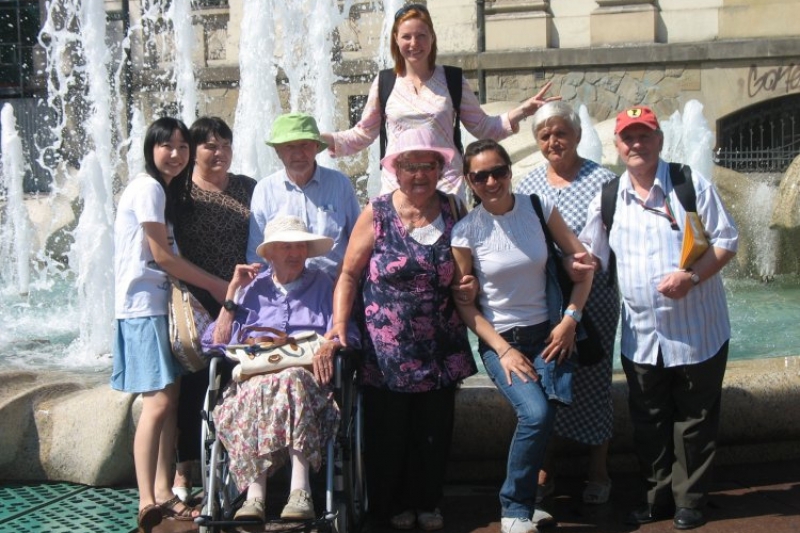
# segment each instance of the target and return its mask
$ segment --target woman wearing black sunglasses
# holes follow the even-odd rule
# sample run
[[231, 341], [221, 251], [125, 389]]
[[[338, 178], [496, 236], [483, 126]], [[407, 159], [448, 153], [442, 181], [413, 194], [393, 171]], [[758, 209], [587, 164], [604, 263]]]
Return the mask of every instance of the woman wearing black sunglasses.
[[[423, 4], [410, 4], [397, 11], [392, 29], [390, 45], [396, 79], [393, 89], [385, 104], [385, 117], [382, 116], [378, 78], [373, 82], [361, 119], [355, 127], [342, 132], [321, 134], [333, 157], [350, 155], [368, 147], [380, 135], [381, 125], [385, 119], [387, 142], [386, 153], [394, 151], [398, 136], [404, 131], [411, 129], [426, 129], [432, 133], [438, 145], [447, 146], [457, 151], [453, 160], [445, 168], [437, 187], [444, 192], [459, 194], [463, 200], [465, 191], [461, 169], [462, 160], [455, 144], [453, 126], [456, 115], [443, 66], [436, 64], [437, 40], [430, 14]], [[544, 97], [551, 84], [546, 83], [538, 93], [507, 113], [497, 116], [488, 116], [483, 111], [478, 100], [463, 75], [459, 115], [461, 123], [474, 137], [500, 140], [519, 131], [519, 121], [533, 114], [545, 102], [561, 97]], [[381, 195], [398, 188], [396, 176], [385, 167], [382, 172]]]
[[456, 295], [457, 309], [464, 322], [479, 338], [479, 351], [487, 373], [515, 410], [518, 421], [509, 452], [506, 479], [500, 491], [502, 533], [534, 533], [537, 529], [532, 520], [535, 509], [538, 473], [552, 428], [557, 404], [571, 404], [571, 377], [573, 365], [570, 357], [575, 347], [576, 331], [592, 282], [591, 269], [587, 269], [585, 278], [575, 283], [562, 316], [561, 294], [552, 264], [548, 265], [548, 246], [539, 216], [543, 218], [556, 243], [565, 254], [577, 254], [586, 251], [564, 222], [551, 200], [542, 197], [540, 204], [542, 214], [538, 215], [529, 196], [512, 194], [511, 185], [511, 160], [504, 148], [493, 140], [481, 140], [469, 145], [465, 152], [464, 172], [470, 187], [481, 203], [454, 227], [451, 242], [456, 268], [456, 277], [474, 273], [481, 288], [477, 302]]

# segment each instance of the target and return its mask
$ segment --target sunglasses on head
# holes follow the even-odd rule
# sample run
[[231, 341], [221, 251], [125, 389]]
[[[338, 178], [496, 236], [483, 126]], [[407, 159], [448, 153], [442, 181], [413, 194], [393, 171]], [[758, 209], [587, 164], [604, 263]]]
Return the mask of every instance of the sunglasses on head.
[[412, 10], [423, 12], [427, 14], [428, 10], [426, 6], [422, 4], [416, 3], [412, 3], [414, 4], [409, 4], [399, 9], [395, 14], [394, 19], [395, 21], [407, 13]]
[[505, 164], [492, 168], [492, 169], [475, 172], [469, 172], [467, 176], [473, 183], [480, 184], [485, 184], [491, 175], [495, 180], [507, 179], [510, 175], [510, 169], [509, 165]]

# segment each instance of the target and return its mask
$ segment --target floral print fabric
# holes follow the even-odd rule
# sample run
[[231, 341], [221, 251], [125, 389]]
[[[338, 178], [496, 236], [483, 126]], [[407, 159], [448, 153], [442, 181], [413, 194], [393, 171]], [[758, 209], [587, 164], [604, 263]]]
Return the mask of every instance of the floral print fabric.
[[455, 221], [446, 196], [437, 192], [445, 228], [441, 237], [431, 245], [423, 245], [411, 238], [393, 206], [391, 193], [372, 200], [375, 243], [363, 284], [363, 302], [367, 334], [365, 340], [365, 359], [362, 370], [362, 384], [401, 392], [423, 392], [451, 386], [477, 371], [467, 339], [465, 327], [457, 313], [450, 292], [455, 266], [450, 247], [450, 237]]
[[213, 415], [219, 437], [229, 454], [231, 471], [238, 488], [243, 492], [265, 470], [269, 477], [288, 460], [290, 447], [299, 451], [306, 457], [314, 471], [319, 470], [326, 441], [335, 435], [339, 421], [339, 410], [330, 391], [319, 386], [310, 372], [300, 367], [291, 367], [280, 372], [255, 376], [241, 383], [231, 382], [225, 390], [222, 402], [215, 408]]

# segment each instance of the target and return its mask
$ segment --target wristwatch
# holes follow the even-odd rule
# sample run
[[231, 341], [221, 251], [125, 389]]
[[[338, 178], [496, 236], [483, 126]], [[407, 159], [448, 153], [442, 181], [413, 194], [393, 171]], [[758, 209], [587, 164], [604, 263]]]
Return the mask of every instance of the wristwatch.
[[690, 278], [693, 284], [693, 285], [697, 285], [701, 282], [699, 275], [691, 269], [687, 267], [686, 272], [690, 273]]
[[231, 312], [235, 313], [240, 307], [235, 301], [231, 300], [225, 300], [223, 303], [223, 308], [228, 311]]
[[567, 308], [568, 309], [565, 309], [563, 314], [570, 317], [577, 322], [580, 323], [580, 322], [582, 318], [582, 313], [580, 310]]

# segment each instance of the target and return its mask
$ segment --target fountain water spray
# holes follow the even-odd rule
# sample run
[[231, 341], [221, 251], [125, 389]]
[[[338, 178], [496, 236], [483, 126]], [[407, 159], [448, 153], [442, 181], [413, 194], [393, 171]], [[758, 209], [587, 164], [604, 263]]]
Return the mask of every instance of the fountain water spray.
[[[394, 22], [394, 14], [405, 4], [404, 0], [384, 0], [383, 5], [384, 15], [379, 47], [377, 57], [376, 58], [379, 70], [393, 66], [389, 42]], [[379, 194], [381, 186], [380, 151], [379, 143], [373, 142], [369, 149], [367, 192], [369, 199]], [[470, 135], [461, 125], [462, 139], [470, 139], [464, 134]]]
[[30, 281], [31, 225], [23, 201], [23, 183], [26, 167], [22, 144], [16, 128], [16, 119], [11, 104], [5, 103], [0, 114], [0, 144], [2, 148], [2, 162], [0, 188], [0, 200], [5, 190], [7, 216], [0, 230], [0, 277], [4, 278], [8, 275], [7, 286], [14, 286], [19, 295], [28, 295]]
[[579, 155], [598, 164], [602, 164], [603, 146], [599, 136], [595, 128], [591, 117], [586, 106], [581, 103], [578, 112], [581, 123], [581, 138], [577, 150]]
[[276, 81], [277, 69], [271, 54], [263, 54], [263, 50], [275, 50], [275, 27], [272, 9], [263, 9], [262, 0], [244, 0], [239, 49], [239, 64], [240, 70], [239, 93], [233, 127], [233, 158], [231, 171], [258, 178], [265, 176], [273, 169], [277, 168], [278, 160], [274, 150], [264, 144], [273, 118], [282, 112]]
[[74, 233], [75, 243], [70, 253], [70, 265], [77, 275], [78, 307], [80, 314], [80, 331], [78, 339], [69, 347], [76, 363], [81, 362], [92, 364], [98, 354], [108, 354], [111, 345], [114, 312], [113, 217], [108, 209], [111, 199], [100, 159], [93, 151], [83, 158], [78, 177], [81, 183], [82, 213]]
[[[333, 74], [331, 37], [336, 28], [344, 19], [342, 13], [349, 11], [351, 1], [340, 5], [334, 0], [290, 0], [273, 4], [273, 9], [265, 9], [261, 0], [244, 0], [239, 52], [240, 72], [240, 91], [234, 122], [234, 158], [231, 170], [259, 179], [278, 169], [279, 163], [273, 150], [265, 145], [274, 118], [283, 112], [276, 78], [280, 68], [287, 78], [289, 108], [290, 112], [307, 112], [315, 117], [322, 131], [331, 131], [334, 126], [334, 111], [336, 105], [333, 87], [337, 77]], [[318, 161], [325, 166], [335, 166], [326, 154], [321, 154]], [[273, 54], [264, 54], [263, 50], [272, 50]]]
[[197, 89], [193, 66], [194, 37], [192, 23], [191, 0], [172, 0], [166, 13], [166, 19], [172, 22], [174, 41], [174, 59], [172, 63], [173, 79], [175, 86], [175, 100], [179, 103], [181, 120], [189, 127], [196, 119], [197, 101]]

